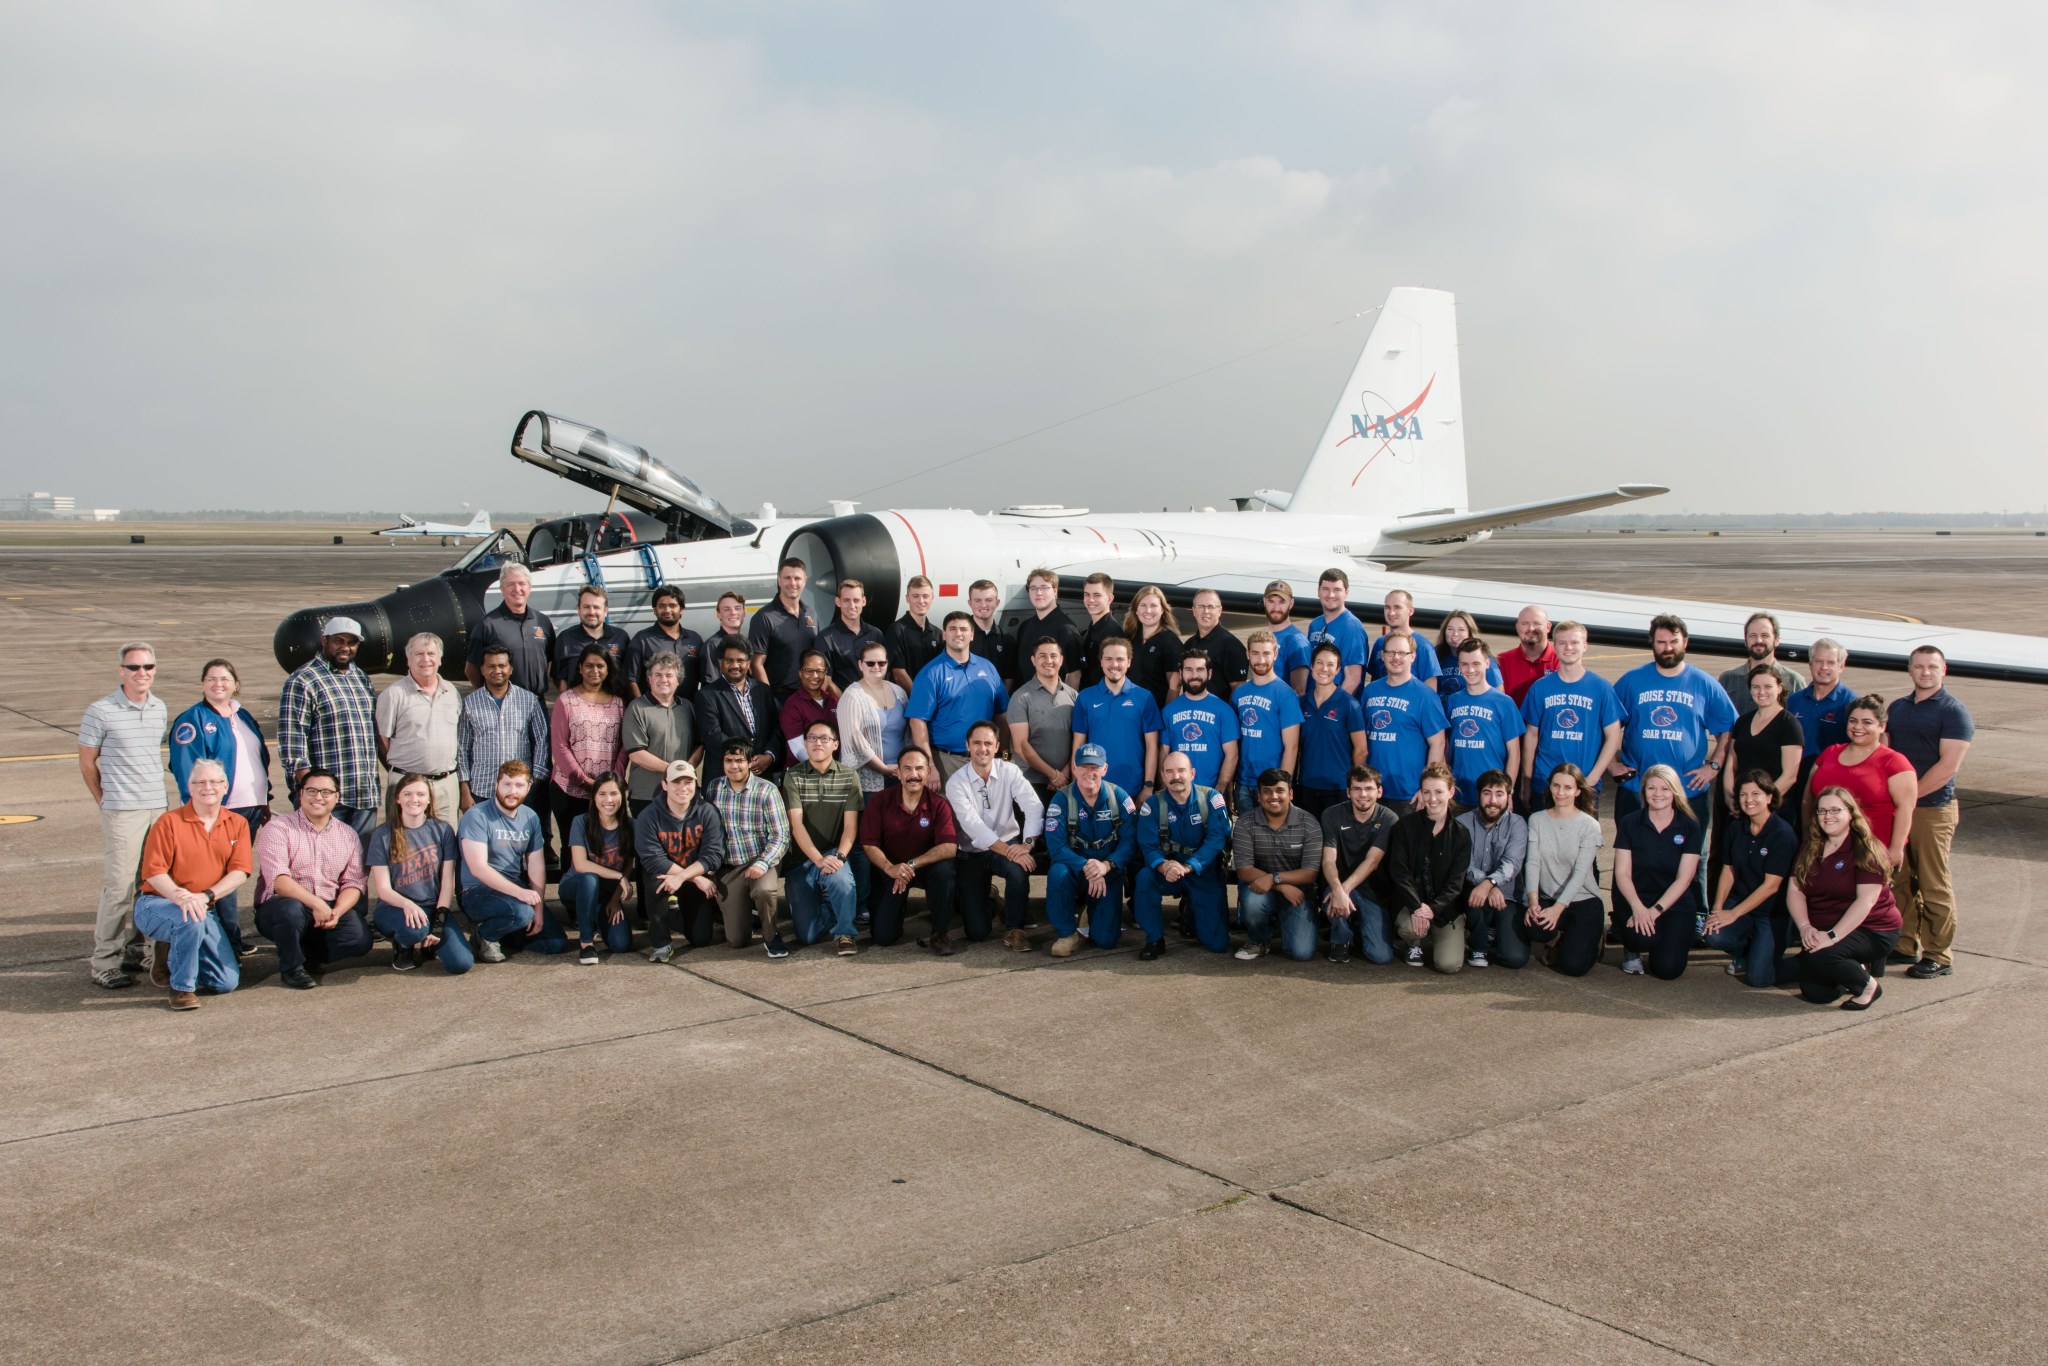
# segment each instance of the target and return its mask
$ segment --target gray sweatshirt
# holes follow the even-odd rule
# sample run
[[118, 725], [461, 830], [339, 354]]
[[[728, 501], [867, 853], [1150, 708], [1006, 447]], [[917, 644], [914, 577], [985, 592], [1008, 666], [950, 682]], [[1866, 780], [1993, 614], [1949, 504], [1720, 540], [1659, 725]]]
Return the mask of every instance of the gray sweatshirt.
[[1598, 895], [1595, 855], [1603, 842], [1598, 819], [1576, 810], [1569, 819], [1559, 820], [1549, 812], [1534, 813], [1528, 820], [1526, 904], [1534, 904], [1540, 898], [1542, 904], [1567, 904]]

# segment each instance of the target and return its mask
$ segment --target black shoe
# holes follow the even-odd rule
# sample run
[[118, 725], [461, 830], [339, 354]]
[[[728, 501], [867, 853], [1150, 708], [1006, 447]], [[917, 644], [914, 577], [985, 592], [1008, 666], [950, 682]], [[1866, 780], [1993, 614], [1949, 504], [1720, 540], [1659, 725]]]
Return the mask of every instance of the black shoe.
[[309, 972], [316, 977], [324, 977], [331, 969], [330, 965], [324, 962], [316, 962], [308, 960], [305, 965], [305, 970]]
[[421, 959], [418, 947], [399, 947], [394, 944], [391, 967], [396, 971], [402, 972], [414, 970], [420, 965]]
[[1165, 944], [1163, 940], [1145, 942], [1138, 955], [1140, 961], [1155, 961], [1165, 954]]
[[305, 968], [301, 967], [280, 974], [279, 980], [284, 986], [301, 990], [312, 989], [320, 985], [315, 977]]
[[1881, 984], [1877, 984], [1869, 1001], [1858, 1003], [1852, 998], [1844, 999], [1840, 1005], [1840, 1009], [1850, 1011], [1863, 1011], [1868, 1009], [1881, 998], [1883, 989]]
[[1351, 957], [1349, 945], [1334, 944], [1329, 948], [1328, 959], [1331, 963], [1342, 964], [1348, 963]]
[[1910, 978], [1924, 980], [1951, 975], [1953, 971], [1952, 965], [1939, 963], [1931, 959], [1923, 958], [1907, 969], [1905, 975]]

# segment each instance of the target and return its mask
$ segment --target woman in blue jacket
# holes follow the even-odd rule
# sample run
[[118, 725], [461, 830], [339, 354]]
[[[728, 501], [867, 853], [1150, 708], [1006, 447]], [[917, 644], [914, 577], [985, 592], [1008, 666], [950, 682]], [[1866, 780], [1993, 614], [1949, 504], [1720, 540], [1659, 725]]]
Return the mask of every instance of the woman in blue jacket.
[[238, 672], [229, 660], [218, 658], [208, 661], [202, 671], [202, 700], [178, 715], [170, 726], [169, 765], [182, 797], [189, 801], [188, 779], [193, 764], [200, 759], [213, 759], [223, 764], [230, 788], [223, 806], [242, 816], [249, 826], [252, 838], [270, 814], [269, 750], [254, 716], [235, 699], [240, 686]]

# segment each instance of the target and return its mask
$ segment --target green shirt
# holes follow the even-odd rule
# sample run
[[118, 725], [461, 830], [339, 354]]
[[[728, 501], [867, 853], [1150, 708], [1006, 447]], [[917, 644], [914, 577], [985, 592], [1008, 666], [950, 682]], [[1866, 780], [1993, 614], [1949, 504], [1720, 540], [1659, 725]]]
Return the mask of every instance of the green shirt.
[[[848, 766], [835, 760], [822, 774], [809, 761], [788, 771], [783, 778], [784, 801], [794, 815], [800, 808], [802, 822], [819, 854], [831, 854], [839, 850], [846, 814], [859, 814], [863, 805], [863, 797], [857, 774]], [[791, 863], [803, 860], [805, 856], [791, 840]]]

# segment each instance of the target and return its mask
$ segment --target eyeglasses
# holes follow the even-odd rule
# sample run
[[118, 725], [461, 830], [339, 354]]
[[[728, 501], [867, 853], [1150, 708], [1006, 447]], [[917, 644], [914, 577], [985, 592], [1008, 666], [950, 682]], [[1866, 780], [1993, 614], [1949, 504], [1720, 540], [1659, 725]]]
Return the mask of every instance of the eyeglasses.
[[863, 668], [885, 668], [889, 665], [886, 659], [878, 660], [864, 660], [860, 662]]
[[188, 785], [194, 788], [228, 787], [226, 780], [217, 778], [211, 779], [191, 778]]
[[328, 787], [315, 788], [307, 787], [300, 789], [302, 795], [306, 796], [324, 798], [338, 798], [338, 788]]
[[154, 671], [157, 667], [155, 662], [143, 664], [137, 664], [121, 663], [120, 668], [127, 671], [145, 672]]

